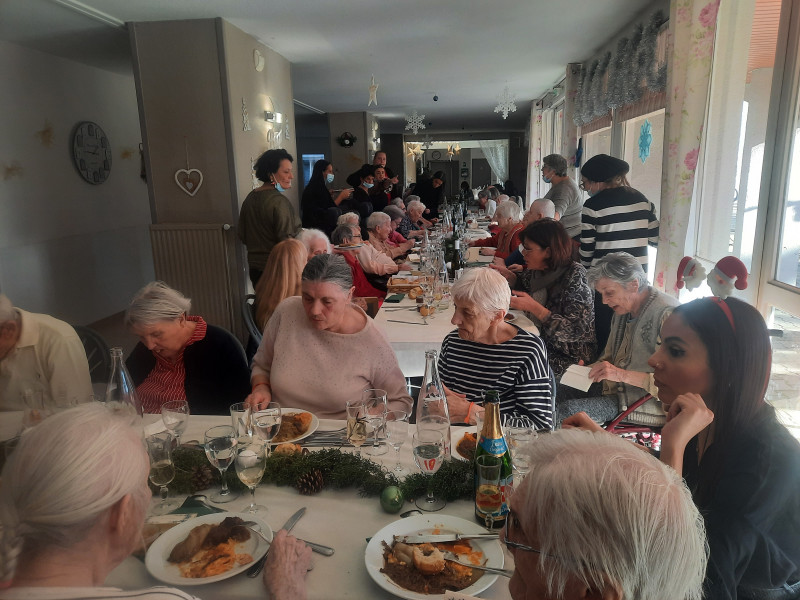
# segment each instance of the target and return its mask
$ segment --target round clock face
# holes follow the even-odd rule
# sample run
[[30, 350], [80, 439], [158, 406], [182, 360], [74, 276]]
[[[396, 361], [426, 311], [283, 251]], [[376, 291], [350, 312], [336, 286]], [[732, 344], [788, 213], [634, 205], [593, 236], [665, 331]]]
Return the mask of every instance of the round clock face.
[[78, 124], [73, 135], [73, 157], [76, 167], [81, 175], [87, 182], [97, 185], [102, 183], [109, 177], [112, 161], [112, 154], [109, 140], [102, 129], [94, 122], [83, 122]]
[[437, 150], [436, 150], [432, 152], [432, 158], [435, 160], [437, 160], [441, 158], [441, 152]]

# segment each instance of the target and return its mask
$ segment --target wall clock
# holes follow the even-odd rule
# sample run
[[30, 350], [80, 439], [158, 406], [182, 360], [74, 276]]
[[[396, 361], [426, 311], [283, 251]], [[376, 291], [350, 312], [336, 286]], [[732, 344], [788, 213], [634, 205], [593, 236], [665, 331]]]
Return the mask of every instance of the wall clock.
[[432, 153], [432, 159], [434, 160], [438, 160], [440, 159], [442, 155], [440, 151], [438, 150], [434, 150]]
[[109, 140], [102, 128], [95, 123], [88, 121], [77, 124], [73, 135], [72, 154], [75, 165], [82, 177], [91, 184], [98, 185], [106, 181], [110, 173], [112, 162], [112, 154]]

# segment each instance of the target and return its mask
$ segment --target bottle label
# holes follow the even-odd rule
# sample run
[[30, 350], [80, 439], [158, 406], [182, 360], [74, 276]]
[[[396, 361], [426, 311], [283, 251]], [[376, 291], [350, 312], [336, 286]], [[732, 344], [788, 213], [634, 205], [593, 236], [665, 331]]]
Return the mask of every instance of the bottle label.
[[505, 441], [503, 438], [493, 439], [481, 438], [480, 445], [486, 452], [488, 454], [495, 456], [502, 456], [508, 449]]

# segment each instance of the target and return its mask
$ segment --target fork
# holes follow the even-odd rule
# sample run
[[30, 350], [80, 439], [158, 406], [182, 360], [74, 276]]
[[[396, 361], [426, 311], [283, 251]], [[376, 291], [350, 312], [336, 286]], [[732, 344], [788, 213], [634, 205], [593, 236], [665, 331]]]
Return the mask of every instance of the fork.
[[449, 551], [442, 551], [444, 558], [460, 565], [504, 576], [509, 578], [513, 576], [514, 571], [512, 570], [472, 564], [461, 560], [459, 556]]

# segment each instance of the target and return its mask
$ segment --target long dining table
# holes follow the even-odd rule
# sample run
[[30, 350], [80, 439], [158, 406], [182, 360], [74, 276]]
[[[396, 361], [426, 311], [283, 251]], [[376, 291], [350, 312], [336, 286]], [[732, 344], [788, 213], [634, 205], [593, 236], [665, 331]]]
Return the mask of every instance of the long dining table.
[[[377, 585], [370, 577], [365, 566], [366, 539], [401, 517], [383, 511], [378, 497], [360, 497], [355, 488], [335, 490], [325, 489], [315, 495], [303, 496], [294, 488], [262, 483], [255, 491], [256, 502], [267, 506], [268, 510], [260, 516], [276, 531], [300, 506], [308, 509], [292, 531], [294, 536], [336, 548], [332, 557], [313, 554], [313, 567], [306, 579], [309, 599], [387, 599], [395, 597]], [[266, 592], [260, 577], [252, 579], [240, 574], [224, 581], [198, 586], [188, 586], [180, 588], [204, 600], [223, 599], [228, 600], [266, 598]], [[163, 584], [150, 575], [141, 559], [129, 556], [107, 578], [105, 585], [133, 590]], [[206, 430], [212, 426], [231, 423], [230, 417], [191, 415], [186, 432], [182, 436], [183, 441], [202, 440]], [[449, 515], [473, 521], [473, 502], [466, 500], [449, 502], [438, 514]], [[0, 423], [0, 439], [7, 439], [15, 435], [21, 425], [22, 413], [4, 413]], [[508, 579], [500, 577], [492, 586], [480, 594], [480, 598], [509, 599]], [[412, 429], [399, 454], [400, 463], [407, 473], [417, 472], [411, 449], [411, 434], [415, 425], [408, 425]], [[362, 454], [392, 470], [397, 462], [396, 453], [391, 449], [384, 455], [371, 457], [362, 447]], [[234, 501], [216, 506], [231, 512], [243, 511], [249, 503], [249, 493], [244, 493]], [[345, 421], [320, 420], [318, 431], [330, 431], [342, 428]], [[452, 437], [454, 446], [468, 427], [452, 427]], [[513, 558], [505, 549], [505, 568], [513, 568]], [[415, 508], [407, 501], [400, 512]], [[151, 507], [157, 504], [159, 498], [154, 498]], [[213, 489], [202, 491], [210, 496]], [[236, 477], [232, 466], [230, 476]]]

